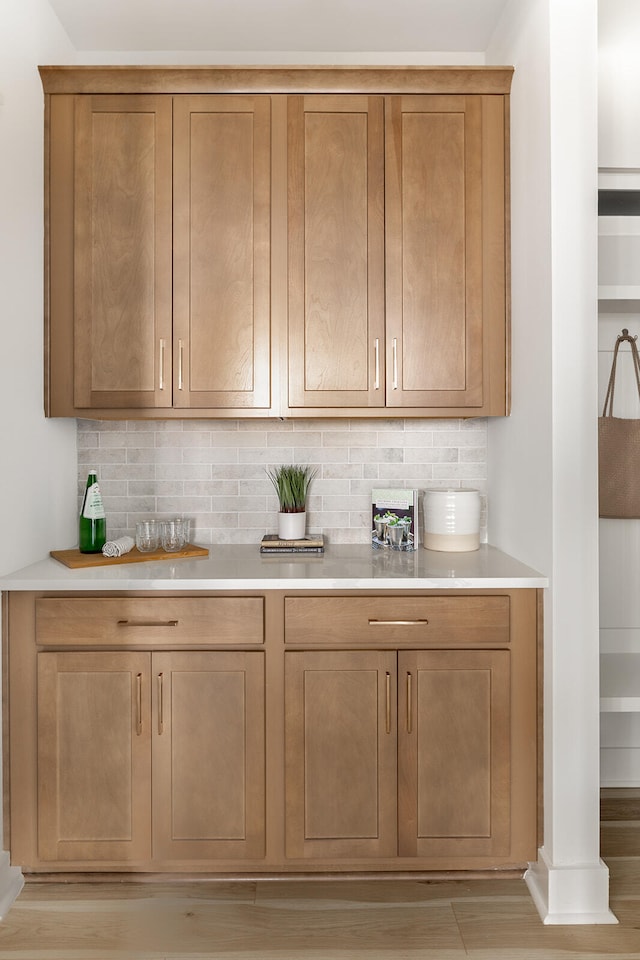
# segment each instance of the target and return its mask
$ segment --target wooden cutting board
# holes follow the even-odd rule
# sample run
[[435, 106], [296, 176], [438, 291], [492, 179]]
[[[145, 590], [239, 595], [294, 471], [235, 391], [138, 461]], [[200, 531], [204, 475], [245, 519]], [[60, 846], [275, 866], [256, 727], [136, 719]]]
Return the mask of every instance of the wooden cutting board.
[[119, 557], [105, 557], [102, 553], [94, 554], [82, 554], [77, 548], [58, 551], [50, 551], [51, 556], [69, 568], [85, 568], [95, 566], [107, 566], [117, 564], [143, 562], [157, 560], [173, 560], [185, 558], [205, 557], [209, 555], [209, 549], [191, 544], [187, 544], [184, 548], [175, 552], [167, 552], [160, 549], [147, 553], [142, 553], [134, 546], [131, 551]]

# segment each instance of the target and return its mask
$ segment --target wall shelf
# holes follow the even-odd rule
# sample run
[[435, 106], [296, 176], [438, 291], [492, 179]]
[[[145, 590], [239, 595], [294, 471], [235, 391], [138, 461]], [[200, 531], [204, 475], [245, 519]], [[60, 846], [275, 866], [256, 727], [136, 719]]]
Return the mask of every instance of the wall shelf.
[[598, 298], [600, 301], [605, 300], [640, 300], [640, 285], [598, 285]]
[[602, 654], [600, 658], [600, 713], [621, 712], [640, 712], [640, 653], [614, 653], [610, 654]]

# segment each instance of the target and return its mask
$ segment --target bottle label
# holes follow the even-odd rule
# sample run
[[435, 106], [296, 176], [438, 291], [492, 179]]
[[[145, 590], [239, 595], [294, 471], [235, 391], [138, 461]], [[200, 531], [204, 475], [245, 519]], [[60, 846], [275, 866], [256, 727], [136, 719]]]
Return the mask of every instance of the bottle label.
[[93, 520], [104, 519], [106, 515], [104, 508], [98, 483], [96, 481], [86, 489], [82, 512], [83, 517]]

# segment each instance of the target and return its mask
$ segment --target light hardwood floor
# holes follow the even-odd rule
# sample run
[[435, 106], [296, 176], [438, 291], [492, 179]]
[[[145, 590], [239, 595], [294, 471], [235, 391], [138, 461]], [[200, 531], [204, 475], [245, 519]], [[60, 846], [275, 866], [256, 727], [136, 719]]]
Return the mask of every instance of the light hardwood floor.
[[620, 924], [597, 926], [543, 926], [522, 879], [389, 880], [200, 882], [182, 881], [71, 883], [29, 882], [0, 927], [0, 960], [210, 960], [458, 960], [467, 956], [480, 960], [595, 960], [613, 957], [623, 960], [640, 960], [640, 797], [628, 791], [618, 798], [611, 793], [603, 802], [602, 853], [611, 870], [611, 904]]

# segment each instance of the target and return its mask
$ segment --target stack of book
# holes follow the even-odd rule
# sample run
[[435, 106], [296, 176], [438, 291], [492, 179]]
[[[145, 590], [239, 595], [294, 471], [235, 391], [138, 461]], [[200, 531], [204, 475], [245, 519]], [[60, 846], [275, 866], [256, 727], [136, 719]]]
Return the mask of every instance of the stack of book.
[[322, 534], [312, 535], [308, 535], [303, 538], [292, 540], [283, 540], [279, 538], [277, 534], [268, 534], [263, 537], [260, 547], [260, 553], [264, 555], [272, 555], [298, 553], [309, 554], [320, 554], [324, 553], [324, 538]]

